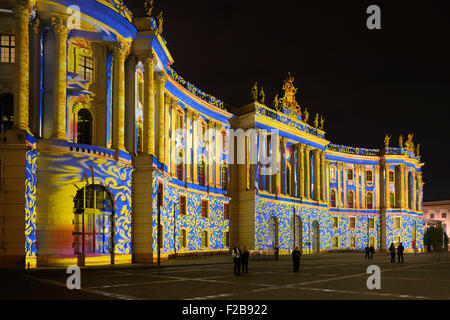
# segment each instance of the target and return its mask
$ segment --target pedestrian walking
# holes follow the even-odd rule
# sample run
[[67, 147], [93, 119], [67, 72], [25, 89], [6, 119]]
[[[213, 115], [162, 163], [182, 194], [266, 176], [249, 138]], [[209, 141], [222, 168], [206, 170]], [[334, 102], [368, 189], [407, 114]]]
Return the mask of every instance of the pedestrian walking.
[[248, 268], [249, 252], [246, 248], [246, 246], [243, 246], [241, 257], [242, 270], [242, 274], [248, 274]]
[[278, 262], [279, 250], [278, 246], [275, 246], [275, 251], [274, 252], [275, 256], [275, 260], [277, 260]]
[[240, 270], [240, 263], [241, 251], [237, 242], [236, 245], [232, 250], [232, 254], [234, 265], [234, 272], [235, 276], [239, 276], [241, 275]]
[[403, 243], [400, 243], [397, 249], [398, 261], [399, 264], [401, 259], [401, 263], [404, 263], [403, 254], [404, 248], [402, 244]]
[[391, 243], [391, 244], [389, 248], [389, 249], [391, 256], [391, 263], [395, 263], [395, 258], [396, 250], [394, 244], [395, 243]]
[[365, 259], [369, 259], [369, 253], [370, 251], [368, 246], [366, 246], [365, 249]]
[[296, 246], [292, 253], [293, 265], [293, 269], [294, 273], [298, 273], [299, 271], [300, 263], [301, 251], [298, 250], [298, 246], [297, 248]]
[[370, 255], [370, 259], [373, 259], [373, 256], [375, 252], [374, 246], [372, 244], [369, 249]]

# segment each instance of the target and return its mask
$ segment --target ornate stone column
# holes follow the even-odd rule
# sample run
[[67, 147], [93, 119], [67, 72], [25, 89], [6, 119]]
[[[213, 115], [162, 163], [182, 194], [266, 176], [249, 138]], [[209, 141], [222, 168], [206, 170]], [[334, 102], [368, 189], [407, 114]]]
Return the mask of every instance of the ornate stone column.
[[354, 204], [356, 209], [360, 208], [360, 198], [359, 196], [360, 192], [359, 193], [360, 186], [359, 182], [360, 172], [360, 165], [355, 165], [355, 179], [354, 183], [355, 187]]
[[291, 146], [290, 162], [291, 172], [289, 183], [290, 187], [290, 192], [289, 196], [294, 197], [295, 197], [296, 192], [295, 187], [296, 166], [295, 150], [297, 149], [297, 145], [293, 144]]
[[[214, 187], [213, 172], [213, 161], [214, 147], [213, 134], [213, 130], [215, 126], [214, 122], [210, 120], [207, 124], [207, 128], [208, 132], [207, 131], [208, 139], [207, 143], [208, 153], [208, 177], [207, 182], [208, 180], [208, 186]], [[248, 175], [250, 175], [250, 172], [247, 172]]]
[[311, 199], [311, 177], [310, 172], [311, 168], [310, 161], [310, 154], [311, 148], [308, 146], [306, 146], [305, 153], [305, 160], [306, 182], [306, 186], [305, 195], [307, 199]]
[[314, 173], [314, 200], [319, 201], [320, 201], [320, 196], [321, 192], [320, 185], [320, 150], [317, 149], [313, 151], [314, 167], [313, 165]]
[[326, 185], [325, 178], [326, 174], [325, 155], [325, 151], [321, 151], [320, 154], [320, 164], [321, 162], [320, 168], [321, 186], [321, 197], [320, 197], [322, 202], [325, 202], [325, 195], [326, 191], [325, 187]]
[[155, 111], [155, 90], [154, 69], [157, 62], [157, 58], [153, 51], [151, 53], [143, 58], [145, 72], [144, 79], [144, 130], [144, 152], [145, 152], [151, 155], [155, 155]]
[[114, 92], [113, 123], [113, 148], [120, 150], [125, 150], [124, 142], [125, 134], [125, 60], [129, 53], [129, 48], [127, 44], [123, 42], [115, 44], [114, 49]]
[[[215, 183], [215, 187], [220, 189], [221, 185], [221, 157], [223, 142], [221, 146], [222, 141], [221, 126], [219, 123], [216, 123], [215, 128], [215, 178], [216, 176]], [[251, 164], [252, 172], [252, 177], [251, 186], [253, 189], [255, 182], [255, 164]]]
[[[367, 207], [366, 202], [365, 192], [366, 176], [366, 171], [365, 166], [362, 165], [361, 168], [362, 168], [361, 181], [361, 208], [364, 209]], [[374, 200], [372, 196], [372, 203], [374, 203]], [[374, 178], [372, 174], [372, 183]]]
[[177, 176], [176, 175], [176, 163], [177, 153], [175, 149], [176, 147], [176, 121], [178, 114], [177, 108], [178, 102], [177, 100], [173, 99], [170, 108], [171, 119], [170, 124], [170, 149], [169, 153], [170, 159], [170, 171], [173, 177]]
[[[17, 26], [16, 42], [18, 45], [16, 52], [16, 62], [17, 68], [15, 68], [16, 72], [16, 79], [18, 79], [18, 102], [14, 105], [19, 107], [14, 109], [14, 125], [18, 128], [24, 130], [29, 131], [29, 72], [30, 68], [29, 59], [29, 26], [30, 8], [28, 5], [28, 0], [26, 4], [22, 3], [15, 5], [13, 8], [15, 14]], [[55, 33], [59, 36], [55, 28]]]
[[348, 169], [346, 164], [344, 164], [342, 165], [343, 169], [343, 206], [344, 208], [348, 208], [347, 195], [347, 187], [348, 173]]
[[413, 185], [413, 190], [412, 205], [412, 209], [413, 211], [417, 211], [417, 190], [416, 183], [417, 178], [416, 171], [413, 171], [412, 179]]
[[336, 189], [337, 195], [337, 208], [343, 207], [342, 206], [341, 196], [342, 190], [341, 191], [342, 181], [342, 172], [341, 174], [342, 168], [342, 164], [339, 162], [337, 162], [337, 191]]
[[199, 114], [195, 112], [192, 112], [192, 119], [193, 133], [192, 137], [193, 153], [193, 159], [192, 163], [193, 169], [193, 179], [192, 179], [195, 184], [198, 184], [198, 135], [198, 131], [199, 123], [198, 125]]
[[53, 138], [66, 140], [66, 119], [67, 97], [67, 40], [69, 31], [64, 20], [60, 18], [52, 17], [51, 20], [51, 24], [55, 34], [56, 48], [56, 61], [55, 62], [58, 67], [55, 76], [55, 82], [54, 89], [55, 87], [54, 102], [54, 127]]
[[384, 176], [384, 199], [385, 203], [384, 206], [387, 210], [388, 209], [390, 208], [389, 195], [389, 165], [386, 163], [383, 164]]
[[159, 121], [158, 136], [158, 161], [162, 164], [166, 164], [165, 153], [165, 84], [167, 80], [167, 75], [163, 72], [158, 72], [156, 75], [156, 87], [158, 98]]
[[299, 198], [304, 198], [305, 196], [305, 179], [304, 156], [304, 145], [300, 144], [298, 145], [297, 158], [297, 190], [298, 190], [297, 194]]
[[278, 179], [279, 193], [282, 194], [286, 194], [286, 168], [286, 147], [287, 139], [284, 137], [280, 137], [281, 146], [281, 150], [280, 169], [278, 175]]
[[374, 195], [374, 209], [379, 209], [381, 205], [380, 204], [380, 190], [381, 186], [380, 181], [380, 168], [377, 164], [374, 169], [374, 186], [375, 190]]
[[[397, 193], [399, 198], [396, 202], [399, 203], [399, 207], [402, 208], [406, 207], [405, 206], [405, 201], [404, 196], [405, 198], [404, 189], [404, 165], [402, 164], [400, 165], [399, 166], [399, 186], [398, 184], [399, 189]], [[398, 187], [396, 186], [395, 186], [396, 188]]]
[[192, 147], [191, 126], [191, 120], [193, 116], [192, 112], [186, 107], [185, 110], [186, 120], [185, 133], [186, 131], [185, 140], [186, 138], [185, 145], [185, 163], [186, 181], [190, 183], [192, 182], [191, 175], [191, 171], [192, 161], [191, 157]]

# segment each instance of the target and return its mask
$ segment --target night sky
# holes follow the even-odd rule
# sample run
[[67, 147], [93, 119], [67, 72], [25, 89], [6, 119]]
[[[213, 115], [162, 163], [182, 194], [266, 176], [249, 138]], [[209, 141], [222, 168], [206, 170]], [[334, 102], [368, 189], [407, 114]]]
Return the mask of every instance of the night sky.
[[[289, 72], [295, 77], [295, 84], [299, 89], [297, 99], [302, 107], [307, 107], [313, 119], [317, 112], [325, 117], [326, 138], [333, 143], [355, 147], [382, 148], [385, 133], [392, 134], [391, 146], [398, 147], [398, 136], [414, 132], [414, 144], [420, 143], [425, 185], [424, 197], [426, 201], [450, 199], [449, 145], [450, 73], [450, 6], [449, 1], [370, 1], [357, 0], [325, 1], [197, 0], [191, 1], [169, 0], [155, 0], [154, 16], [163, 11], [165, 20], [163, 36], [175, 61], [173, 66], [177, 73], [201, 89], [234, 106], [243, 106], [251, 101], [250, 90], [255, 81], [262, 85], [266, 93], [266, 102], [272, 102], [275, 94], [280, 93], [283, 81]], [[373, 31], [366, 28], [366, 8], [372, 4], [380, 5], [382, 17], [382, 29]], [[144, 16], [143, 0], [129, 0], [125, 2], [136, 16]]]

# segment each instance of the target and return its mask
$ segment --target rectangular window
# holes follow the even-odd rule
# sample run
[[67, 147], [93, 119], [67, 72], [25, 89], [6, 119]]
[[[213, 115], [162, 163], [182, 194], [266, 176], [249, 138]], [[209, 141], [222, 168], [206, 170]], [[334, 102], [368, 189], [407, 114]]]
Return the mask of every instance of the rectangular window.
[[347, 172], [348, 180], [352, 181], [353, 179], [353, 171], [352, 169], [348, 169]]
[[447, 214], [446, 213], [442, 213], [442, 218], [446, 218], [447, 216]]
[[339, 226], [339, 221], [338, 217], [333, 217], [333, 228], [338, 228]]
[[179, 242], [180, 248], [186, 248], [187, 246], [187, 234], [186, 229], [181, 229], [179, 235]]
[[187, 215], [186, 206], [186, 196], [182, 195], [180, 195], [180, 207], [179, 212], [180, 210], [180, 215]]
[[0, 35], [0, 62], [3, 63], [15, 63], [15, 36], [13, 35]]
[[228, 247], [230, 246], [229, 241], [229, 232], [228, 231], [224, 232], [224, 234], [223, 243], [224, 247]]
[[93, 82], [94, 66], [94, 60], [91, 58], [83, 56], [80, 56], [79, 59], [78, 71], [78, 75], [83, 79], [89, 82]]
[[393, 171], [389, 171], [389, 182], [394, 182], [395, 178], [394, 173]]
[[369, 218], [369, 227], [370, 229], [374, 229], [375, 224], [373, 223], [375, 223], [375, 219], [373, 218]]
[[370, 171], [366, 171], [366, 180], [367, 182], [372, 183], [373, 181], [373, 172], [369, 170]]
[[353, 236], [351, 236], [350, 239], [350, 246], [351, 248], [355, 248], [356, 246], [356, 238]]
[[338, 248], [339, 246], [339, 239], [336, 235], [334, 238], [333, 236], [333, 246], [334, 248]]
[[336, 168], [335, 166], [331, 166], [330, 169], [330, 178], [332, 181], [336, 180]]
[[394, 217], [394, 228], [396, 229], [400, 229], [401, 225], [401, 222], [400, 217]]
[[209, 201], [207, 200], [202, 200], [201, 205], [201, 217], [204, 218], [209, 218]]
[[205, 248], [209, 246], [209, 242], [208, 233], [207, 231], [202, 231], [201, 236], [201, 245], [204, 249]]
[[436, 214], [430, 214], [430, 218], [433, 219], [434, 219], [435, 215]]
[[354, 217], [350, 217], [350, 224], [349, 222], [350, 226], [348, 226], [352, 229], [355, 229], [356, 227], [356, 218]]
[[230, 216], [229, 203], [224, 203], [224, 219], [229, 220], [230, 218]]

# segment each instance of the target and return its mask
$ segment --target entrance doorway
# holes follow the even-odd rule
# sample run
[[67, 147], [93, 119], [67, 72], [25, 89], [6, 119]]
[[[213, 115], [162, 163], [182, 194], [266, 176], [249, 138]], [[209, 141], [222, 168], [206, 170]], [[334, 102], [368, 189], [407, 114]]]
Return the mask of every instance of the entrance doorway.
[[91, 255], [100, 254], [111, 254], [114, 246], [113, 231], [114, 208], [112, 196], [104, 186], [91, 184], [77, 191], [74, 201], [74, 254], [87, 254]]
[[291, 220], [290, 227], [291, 242], [292, 248], [293, 249], [297, 246], [301, 252], [302, 250], [303, 237], [302, 228], [302, 221], [299, 215], [294, 215]]
[[319, 253], [320, 251], [320, 226], [317, 220], [313, 220], [311, 228], [312, 228], [312, 237], [311, 241], [312, 251], [314, 253]]

